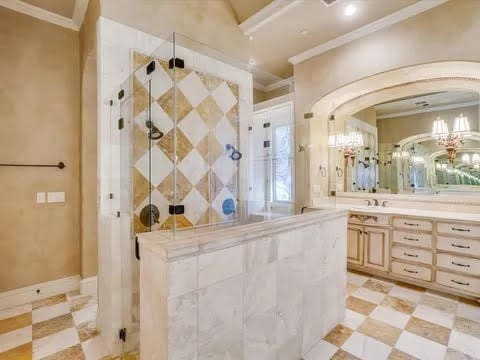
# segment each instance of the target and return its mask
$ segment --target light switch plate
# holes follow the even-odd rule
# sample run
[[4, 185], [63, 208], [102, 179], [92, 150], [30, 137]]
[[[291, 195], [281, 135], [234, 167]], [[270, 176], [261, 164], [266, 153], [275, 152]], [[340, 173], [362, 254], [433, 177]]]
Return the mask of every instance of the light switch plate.
[[65, 192], [48, 192], [47, 195], [48, 203], [65, 203]]
[[44, 192], [37, 192], [36, 195], [36, 203], [45, 203], [46, 201], [46, 193]]

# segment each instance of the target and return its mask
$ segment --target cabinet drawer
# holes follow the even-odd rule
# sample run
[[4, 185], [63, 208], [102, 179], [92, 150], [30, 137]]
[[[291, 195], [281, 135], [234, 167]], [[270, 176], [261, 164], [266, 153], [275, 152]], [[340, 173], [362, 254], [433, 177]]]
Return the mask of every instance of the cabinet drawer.
[[467, 254], [471, 256], [480, 256], [480, 241], [471, 239], [459, 238], [454, 238], [442, 236], [437, 236], [437, 249], [459, 253], [463, 254]]
[[454, 274], [449, 272], [437, 271], [437, 280], [436, 278], [437, 283], [446, 286], [458, 289], [472, 293], [474, 293], [478, 296], [480, 289], [480, 279], [473, 278], [468, 276]]
[[389, 225], [389, 215], [368, 214], [354, 213], [350, 213], [349, 216], [348, 222], [354, 224], [377, 225]]
[[466, 224], [458, 223], [454, 223], [438, 222], [437, 225], [437, 233], [456, 235], [464, 237], [480, 237], [480, 225]]
[[463, 272], [467, 274], [476, 276], [480, 276], [480, 260], [447, 254], [439, 253], [441, 254], [437, 254], [437, 266], [458, 271]]
[[420, 230], [425, 231], [432, 231], [433, 227], [431, 221], [425, 220], [406, 218], [394, 218], [393, 221], [393, 226], [397, 228], [410, 229]]
[[395, 261], [392, 261], [392, 272], [396, 274], [426, 281], [431, 281], [432, 277], [431, 269], [422, 266], [407, 264]]
[[423, 247], [430, 248], [432, 247], [432, 235], [427, 233], [416, 233], [404, 231], [394, 230], [393, 233], [393, 241], [399, 243], [407, 244], [413, 246]]
[[401, 259], [427, 264], [432, 264], [432, 252], [428, 250], [419, 249], [407, 247], [399, 246], [396, 245], [392, 247], [392, 257], [399, 259]]

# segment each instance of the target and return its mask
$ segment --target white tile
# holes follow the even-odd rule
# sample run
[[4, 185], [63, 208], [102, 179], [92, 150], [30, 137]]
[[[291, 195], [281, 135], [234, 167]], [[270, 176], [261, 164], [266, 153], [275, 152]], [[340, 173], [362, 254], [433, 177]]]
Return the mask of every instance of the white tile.
[[378, 304], [384, 299], [386, 295], [383, 293], [377, 292], [366, 288], [360, 287], [362, 288], [357, 289], [352, 295], [359, 298]]
[[387, 359], [391, 351], [391, 347], [361, 333], [354, 332], [342, 347], [342, 349], [362, 359], [369, 360], [378, 360]]
[[235, 212], [237, 209], [237, 204], [236, 197], [229, 191], [227, 187], [224, 187], [217, 196], [212, 203], [212, 206], [222, 218], [226, 220], [231, 219], [235, 216], [235, 213], [231, 214], [224, 214], [223, 211], [223, 202], [227, 199], [232, 199], [234, 202]]
[[457, 307], [457, 311], [456, 312], [457, 316], [469, 319], [478, 322], [480, 322], [480, 306], [476, 306], [460, 302]]
[[243, 262], [244, 250], [243, 245], [240, 245], [217, 251], [199, 255], [198, 258], [198, 283], [199, 289], [242, 273], [243, 271]]
[[150, 108], [151, 110], [151, 118], [149, 113], [148, 108], [146, 109], [136, 116], [134, 120], [143, 131], [147, 134], [149, 133], [149, 129], [146, 125], [146, 122], [151, 119], [155, 126], [166, 135], [173, 127], [173, 122], [157, 102], [153, 102]]
[[202, 140], [209, 130], [205, 124], [203, 120], [195, 109], [185, 116], [183, 120], [181, 120], [178, 126], [192, 144], [194, 147], [198, 144], [200, 140]]
[[65, 349], [80, 343], [79, 337], [77, 332], [75, 328], [70, 328], [61, 331], [49, 336], [33, 341], [33, 360], [38, 360]]
[[29, 304], [22, 305], [0, 310], [0, 320], [2, 320], [20, 315], [32, 311], [32, 307], [31, 303], [27, 303]]
[[199, 192], [196, 188], [193, 188], [183, 200], [183, 204], [185, 207], [185, 216], [191, 223], [195, 225], [204, 214], [207, 210], [209, 208], [209, 204]]
[[[148, 179], [151, 171], [151, 182], [155, 187], [159, 185], [169, 174], [173, 169], [173, 165], [169, 158], [156, 146], [152, 146], [151, 152], [147, 152], [136, 162], [135, 167], [138, 171], [140, 171], [145, 178]], [[151, 156], [151, 163], [150, 160], [150, 154]]]
[[224, 184], [227, 184], [236, 172], [238, 167], [237, 162], [231, 159], [224, 153], [216, 160], [212, 167], [212, 168], [215, 173]]
[[364, 315], [348, 309], [346, 309], [346, 313], [345, 318], [342, 323], [344, 325], [353, 330], [356, 330], [363, 322], [366, 318], [366, 316]]
[[356, 273], [348, 272], [347, 275], [347, 282], [351, 284], [355, 285], [359, 287], [363, 286], [364, 284], [370, 277], [365, 275], [361, 275]]
[[427, 305], [419, 304], [415, 309], [413, 315], [419, 318], [451, 329], [453, 326], [455, 314], [449, 313], [444, 311], [438, 310]]
[[193, 107], [198, 106], [209, 94], [208, 90], [203, 83], [196, 73], [192, 71], [192, 72], [178, 83], [178, 87], [182, 92], [188, 100]]
[[[156, 189], [151, 192], [151, 203], [155, 205], [160, 210], [159, 223], [163, 224], [165, 220], [169, 217], [169, 208], [170, 202]], [[146, 206], [150, 204], [150, 197], [147, 196], [139, 205], [135, 210], [135, 215], [139, 216], [141, 212]]]
[[396, 285], [392, 289], [389, 293], [389, 295], [403, 299], [411, 301], [415, 303], [419, 303], [424, 293], [424, 291], [419, 291], [411, 289]]
[[54, 318], [63, 315], [70, 313], [70, 307], [68, 302], [64, 302], [50, 306], [47, 306], [32, 310], [32, 323], [36, 323]]
[[281, 233], [275, 236], [275, 240], [277, 241], [278, 251], [278, 259], [283, 259], [290, 256], [297, 255], [301, 253], [303, 249], [303, 240], [299, 233], [294, 231], [290, 231], [292, 232]]
[[104, 344], [100, 335], [86, 341], [81, 344], [86, 360], [97, 360], [101, 359], [109, 354], [108, 350]]
[[177, 167], [190, 182], [194, 187], [200, 180], [208, 170], [208, 165], [202, 156], [198, 152], [197, 150], [193, 149], [182, 161]]
[[471, 356], [476, 358], [480, 357], [480, 339], [470, 335], [460, 332], [456, 330], [452, 330], [450, 337], [448, 346], [454, 349]]
[[406, 314], [399, 312], [388, 307], [379, 306], [368, 316], [374, 319], [382, 321], [397, 328], [402, 329], [406, 326], [410, 318], [410, 316]]
[[76, 325], [77, 325], [96, 320], [98, 306], [99, 305], [96, 304], [89, 306], [77, 311], [73, 312], [72, 314], [75, 324]]
[[326, 341], [322, 340], [321, 340], [305, 355], [305, 360], [327, 360], [331, 359], [338, 349], [336, 346]]
[[197, 257], [189, 257], [191, 258], [182, 259], [172, 262], [168, 263], [168, 272], [167, 276], [168, 280], [168, 297], [176, 297], [195, 290], [197, 287]]
[[224, 146], [224, 147], [228, 144], [237, 147], [238, 138], [238, 134], [233, 128], [230, 121], [226, 117], [222, 117], [222, 118], [217, 124], [214, 131], [215, 136], [220, 144]]
[[23, 328], [17, 329], [8, 333], [0, 334], [0, 353], [1, 353], [19, 346], [32, 341], [32, 326], [28, 326]]
[[420, 336], [418, 336], [407, 331], [403, 331], [395, 346], [395, 348], [420, 359], [443, 359], [445, 355], [446, 351], [446, 346], [440, 344]]
[[237, 103], [237, 99], [232, 93], [229, 87], [225, 82], [221, 82], [223, 83], [219, 86], [211, 93], [216, 102], [225, 114], [226, 113], [231, 110], [232, 107]]

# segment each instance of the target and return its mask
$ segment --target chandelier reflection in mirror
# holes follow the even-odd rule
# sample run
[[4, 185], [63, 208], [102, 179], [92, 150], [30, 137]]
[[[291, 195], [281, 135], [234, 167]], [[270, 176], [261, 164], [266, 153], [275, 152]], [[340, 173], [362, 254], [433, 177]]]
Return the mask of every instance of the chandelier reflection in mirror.
[[345, 161], [345, 165], [348, 165], [349, 159], [352, 166], [354, 165], [356, 156], [358, 151], [364, 146], [364, 142], [362, 134], [356, 131], [352, 131], [346, 135], [342, 133], [334, 135], [329, 135], [329, 147], [334, 148], [343, 153], [343, 156]]
[[461, 114], [455, 118], [453, 133], [449, 133], [448, 126], [444, 120], [439, 117], [433, 122], [432, 137], [437, 139], [437, 145], [445, 147], [447, 152], [449, 161], [453, 163], [456, 157], [457, 150], [459, 146], [465, 144], [465, 137], [470, 136], [470, 126], [467, 117]]

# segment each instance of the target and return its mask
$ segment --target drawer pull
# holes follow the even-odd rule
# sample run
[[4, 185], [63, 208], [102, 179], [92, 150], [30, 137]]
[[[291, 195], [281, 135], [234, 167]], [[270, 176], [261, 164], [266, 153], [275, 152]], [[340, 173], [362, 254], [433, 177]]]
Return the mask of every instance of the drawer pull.
[[417, 223], [410, 223], [404, 222], [404, 225], [413, 226], [419, 226], [419, 224]]
[[461, 285], [468, 286], [470, 286], [470, 283], [466, 283], [458, 281], [452, 279], [451, 282]]
[[451, 263], [454, 265], [462, 267], [470, 267], [470, 265], [468, 264], [463, 264], [452, 261]]
[[415, 241], [419, 241], [419, 239], [417, 238], [412, 238], [404, 236], [404, 238], [403, 236], [404, 240]]
[[418, 272], [420, 271], [415, 271], [403, 268], [405, 269], [402, 269], [406, 272], [416, 274], [420, 273]]
[[465, 249], [470, 249], [470, 246], [459, 245], [455, 244], [452, 243], [451, 246], [453, 247]]
[[454, 231], [466, 232], [470, 232], [470, 229], [466, 229], [456, 228], [452, 227], [451, 230]]
[[406, 256], [418, 258], [419, 255], [415, 254], [411, 254], [404, 252], [403, 254]]

